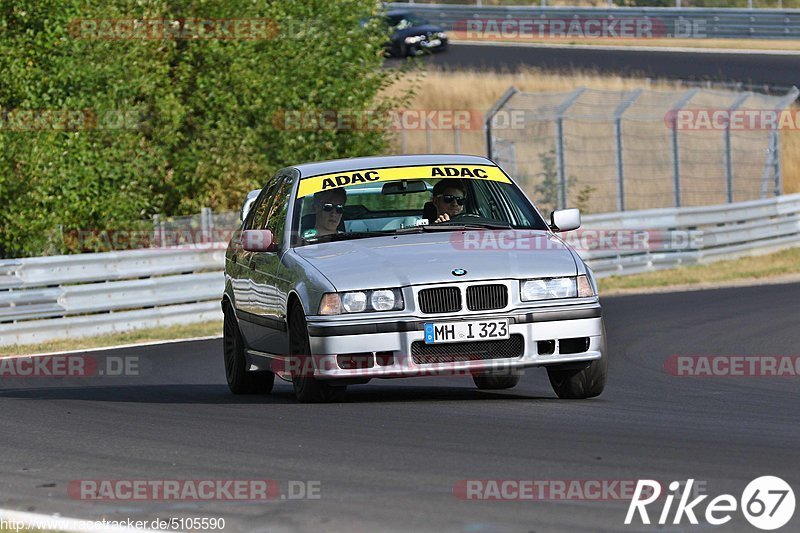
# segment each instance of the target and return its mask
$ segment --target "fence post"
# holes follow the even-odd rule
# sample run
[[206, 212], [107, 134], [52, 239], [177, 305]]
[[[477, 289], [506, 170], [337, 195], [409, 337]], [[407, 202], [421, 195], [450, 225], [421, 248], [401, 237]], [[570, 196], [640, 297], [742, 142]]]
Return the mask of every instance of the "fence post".
[[[770, 132], [770, 146], [768, 149], [768, 155], [762, 180], [762, 186], [761, 197], [765, 199], [768, 186], [768, 174], [769, 168], [771, 165], [774, 175], [774, 192], [775, 196], [782, 194], [782, 167], [780, 153], [780, 133], [779, 128], [773, 127]], [[776, 112], [780, 113], [794, 102], [800, 95], [800, 90], [794, 85], [781, 99], [776, 106]]]
[[515, 87], [511, 86], [507, 90], [487, 113], [484, 123], [484, 128], [486, 136], [486, 143], [487, 157], [490, 159], [494, 159], [493, 150], [493, 143], [491, 123], [496, 115], [518, 91]]
[[587, 88], [582, 86], [569, 95], [566, 100], [559, 105], [556, 111], [556, 153], [557, 169], [560, 183], [558, 204], [561, 209], [566, 208], [567, 194], [567, 184], [565, 166], [564, 144], [563, 135], [563, 116], [569, 108], [581, 95]]
[[618, 187], [618, 211], [625, 211], [624, 181], [623, 152], [621, 124], [622, 116], [625, 112], [636, 100], [643, 91], [643, 89], [635, 89], [616, 109], [614, 115], [614, 125], [616, 156], [616, 164]]
[[681, 207], [680, 172], [680, 163], [678, 137], [677, 118], [678, 113], [693, 97], [699, 90], [699, 88], [695, 88], [686, 92], [682, 98], [673, 106], [671, 123], [672, 129], [672, 145], [673, 167], [674, 195], [674, 199], [675, 207]]
[[454, 138], [454, 147], [456, 155], [461, 153], [461, 138], [460, 129], [456, 126], [454, 126], [453, 134]]
[[736, 99], [729, 108], [728, 119], [727, 117], [724, 133], [724, 150], [726, 181], [726, 187], [727, 203], [733, 203], [733, 184], [732, 161], [730, 134], [730, 123], [731, 113], [735, 111], [740, 105], [753, 94], [749, 92], [745, 92]]
[[205, 244], [206, 243], [210, 242], [210, 236], [212, 228], [212, 210], [206, 206], [201, 209], [201, 242]]

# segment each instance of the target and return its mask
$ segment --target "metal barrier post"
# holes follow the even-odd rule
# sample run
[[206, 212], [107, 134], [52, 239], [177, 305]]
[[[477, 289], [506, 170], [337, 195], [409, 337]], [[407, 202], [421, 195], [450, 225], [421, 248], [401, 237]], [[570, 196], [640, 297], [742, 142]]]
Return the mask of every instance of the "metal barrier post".
[[674, 199], [675, 207], [681, 207], [680, 172], [680, 163], [678, 137], [677, 118], [677, 112], [681, 110], [692, 98], [699, 90], [699, 88], [695, 88], [688, 91], [672, 108], [673, 113], [672, 118], [672, 146], [673, 168], [674, 192]]
[[519, 92], [516, 88], [512, 86], [507, 90], [487, 113], [484, 123], [484, 127], [486, 135], [486, 143], [487, 157], [490, 159], [494, 159], [493, 152], [493, 142], [491, 124], [495, 116], [508, 102], [515, 94]]
[[616, 154], [616, 166], [618, 186], [618, 211], [625, 211], [624, 180], [623, 157], [623, 151], [621, 125], [622, 116], [627, 109], [632, 105], [643, 91], [643, 89], [636, 89], [616, 108], [614, 115], [614, 126]]
[[730, 114], [734, 111], [746, 100], [753, 94], [747, 91], [739, 96], [728, 109], [729, 112], [725, 127], [724, 136], [724, 150], [726, 178], [727, 203], [733, 203], [733, 184], [732, 161], [730, 135]]
[[563, 132], [563, 116], [569, 108], [580, 96], [586, 89], [586, 87], [581, 87], [575, 91], [557, 108], [556, 115], [556, 153], [557, 169], [560, 183], [559, 188], [559, 195], [558, 202], [559, 208], [564, 209], [566, 206], [568, 192], [565, 167], [565, 162]]

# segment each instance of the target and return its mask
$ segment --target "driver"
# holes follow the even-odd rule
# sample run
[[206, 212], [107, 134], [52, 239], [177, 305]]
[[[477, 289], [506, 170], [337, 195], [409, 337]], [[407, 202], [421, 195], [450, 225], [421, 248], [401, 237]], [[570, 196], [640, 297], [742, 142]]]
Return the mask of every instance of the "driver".
[[315, 193], [313, 198], [312, 207], [315, 217], [315, 224], [316, 236], [320, 236], [336, 234], [340, 223], [346, 202], [346, 193], [343, 187]]
[[465, 189], [464, 185], [460, 180], [452, 179], [443, 179], [435, 184], [432, 191], [432, 202], [437, 210], [437, 217], [432, 223], [438, 223], [448, 221], [453, 217], [460, 214], [464, 211], [465, 195]]

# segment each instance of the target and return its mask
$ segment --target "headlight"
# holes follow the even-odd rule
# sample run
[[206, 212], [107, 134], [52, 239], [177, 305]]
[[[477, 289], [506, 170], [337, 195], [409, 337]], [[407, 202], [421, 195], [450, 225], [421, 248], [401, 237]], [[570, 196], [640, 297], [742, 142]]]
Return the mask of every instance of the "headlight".
[[437, 38], [442, 39], [446, 39], [447, 37], [447, 36], [446, 32], [438, 32], [436, 35]]
[[523, 281], [520, 290], [521, 300], [526, 301], [575, 297], [578, 295], [576, 278], [572, 277], [561, 278], [541, 279]]
[[404, 42], [407, 44], [416, 44], [425, 40], [426, 36], [412, 36], [404, 38]]
[[351, 313], [361, 312], [366, 309], [367, 301], [366, 293], [362, 292], [348, 292], [341, 295], [342, 307], [346, 312]]
[[345, 313], [353, 313], [383, 311], [401, 310], [405, 307], [400, 289], [381, 289], [379, 290], [355, 291], [340, 293], [328, 293], [323, 296], [319, 310], [319, 315], [337, 315]]
[[373, 292], [371, 296], [370, 301], [372, 308], [377, 311], [385, 311], [393, 309], [395, 305], [395, 300], [396, 300], [394, 292], [390, 290], [379, 290]]

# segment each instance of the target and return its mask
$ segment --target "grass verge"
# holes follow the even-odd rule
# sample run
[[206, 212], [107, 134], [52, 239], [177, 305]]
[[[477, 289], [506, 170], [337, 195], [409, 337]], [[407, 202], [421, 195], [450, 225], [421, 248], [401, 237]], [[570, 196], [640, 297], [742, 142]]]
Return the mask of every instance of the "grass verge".
[[778, 279], [800, 273], [800, 246], [765, 255], [744, 257], [738, 259], [718, 261], [711, 264], [689, 266], [630, 276], [614, 276], [598, 280], [600, 295], [608, 295], [616, 293], [634, 292], [641, 289], [664, 288], [688, 288], [721, 285], [728, 283], [751, 281], [755, 283], [770, 279]]
[[37, 344], [25, 345], [15, 345], [0, 347], [0, 356], [45, 353], [105, 347], [109, 346], [171, 340], [175, 340], [218, 335], [222, 334], [222, 321], [212, 321], [200, 323], [143, 329], [94, 337], [75, 339], [56, 340]]
[[743, 39], [665, 38], [616, 38], [612, 37], [598, 38], [581, 38], [561, 37], [518, 39], [499, 38], [483, 39], [467, 38], [467, 32], [451, 32], [455, 44], [459, 42], [470, 43], [499, 42], [505, 42], [521, 44], [539, 44], [557, 46], [568, 46], [572, 45], [669, 48], [725, 49], [730, 50], [765, 50], [800, 51], [800, 41], [796, 40]]

